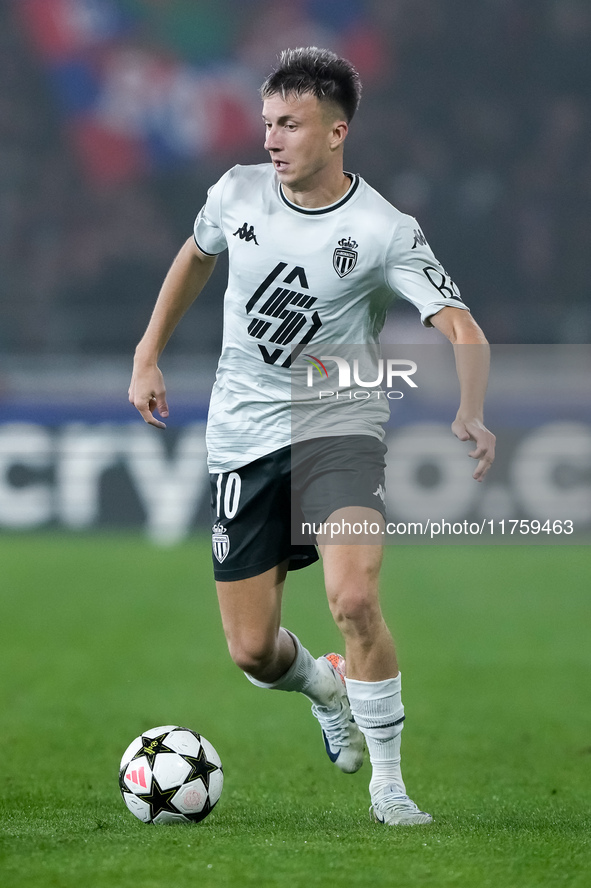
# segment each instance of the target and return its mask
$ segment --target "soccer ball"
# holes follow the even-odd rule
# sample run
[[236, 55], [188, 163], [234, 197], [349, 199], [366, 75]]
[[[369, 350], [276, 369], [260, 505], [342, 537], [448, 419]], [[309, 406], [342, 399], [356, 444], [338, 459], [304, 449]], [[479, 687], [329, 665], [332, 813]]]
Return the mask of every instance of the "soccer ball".
[[209, 814], [219, 800], [223, 785], [223, 773], [221, 761], [212, 744], [199, 734], [187, 728], [169, 725], [154, 728], [145, 732], [130, 744], [123, 755], [120, 763], [119, 784], [123, 799], [128, 808], [137, 818], [147, 823], [199, 822]]

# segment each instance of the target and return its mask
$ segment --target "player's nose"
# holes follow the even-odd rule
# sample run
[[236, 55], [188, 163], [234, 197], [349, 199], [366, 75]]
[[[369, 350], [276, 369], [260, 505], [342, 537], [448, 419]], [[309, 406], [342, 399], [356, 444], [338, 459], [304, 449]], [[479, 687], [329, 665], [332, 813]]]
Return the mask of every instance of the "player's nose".
[[267, 130], [264, 145], [265, 150], [272, 151], [280, 150], [280, 146], [278, 138], [277, 132], [271, 128]]

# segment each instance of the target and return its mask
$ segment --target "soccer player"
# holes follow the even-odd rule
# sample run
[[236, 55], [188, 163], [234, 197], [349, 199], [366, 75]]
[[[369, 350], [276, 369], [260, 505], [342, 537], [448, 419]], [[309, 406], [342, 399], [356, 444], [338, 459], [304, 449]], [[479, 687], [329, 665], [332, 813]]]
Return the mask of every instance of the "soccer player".
[[[257, 687], [304, 693], [312, 703], [330, 759], [346, 774], [360, 769], [366, 744], [372, 766], [370, 811], [376, 821], [392, 825], [427, 824], [433, 819], [408, 797], [400, 768], [400, 743], [404, 717], [400, 675], [393, 640], [381, 614], [377, 587], [383, 549], [377, 544], [329, 544], [318, 538], [329, 605], [345, 643], [345, 660], [337, 653], [314, 658], [294, 634], [281, 627], [281, 598], [287, 572], [317, 560], [316, 547], [291, 544], [291, 365], [303, 351], [321, 354], [323, 344], [355, 342], [375, 346], [391, 297], [402, 296], [418, 308], [423, 324], [436, 327], [454, 344], [461, 395], [452, 431], [461, 441], [473, 440], [474, 478], [482, 481], [494, 457], [494, 437], [482, 423], [488, 359], [486, 339], [459, 296], [458, 289], [435, 258], [416, 220], [399, 212], [357, 175], [343, 171], [343, 148], [349, 125], [360, 101], [361, 84], [354, 66], [329, 51], [313, 47], [284, 51], [278, 69], [262, 84], [263, 118], [270, 163], [232, 168], [213, 186], [188, 238], [167, 274], [146, 331], [136, 350], [129, 397], [147, 423], [162, 429], [168, 412], [164, 381], [157, 362], [177, 323], [207, 282], [219, 253], [229, 250], [229, 279], [225, 296], [223, 346], [209, 408], [207, 443], [212, 492], [214, 574], [224, 630], [232, 659]], [[303, 514], [315, 521], [340, 520], [352, 515], [383, 523], [384, 429], [370, 418], [347, 436], [338, 427], [310, 443], [315, 460], [330, 458], [328, 471], [311, 476], [298, 492]], [[339, 484], [330, 484], [332, 470], [338, 472]], [[480, 345], [466, 355], [461, 345]]]

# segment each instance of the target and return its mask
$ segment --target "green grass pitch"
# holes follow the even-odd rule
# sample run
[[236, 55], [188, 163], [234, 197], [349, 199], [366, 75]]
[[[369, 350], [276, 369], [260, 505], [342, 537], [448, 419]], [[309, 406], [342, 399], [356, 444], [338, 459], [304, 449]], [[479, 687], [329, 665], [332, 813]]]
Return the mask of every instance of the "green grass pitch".
[[[368, 762], [356, 776], [343, 775], [330, 764], [306, 700], [298, 695], [263, 692], [251, 686], [228, 659], [217, 612], [206, 538], [168, 549], [156, 549], [142, 538], [123, 534], [74, 538], [58, 535], [0, 537], [1, 756], [0, 761], [0, 883], [3, 888], [225, 886], [355, 886], [521, 888], [591, 885], [590, 826], [591, 710], [589, 704], [591, 600], [589, 594], [590, 548], [402, 547], [388, 550], [383, 576], [383, 607], [399, 643], [407, 718], [403, 739], [404, 773], [410, 795], [436, 818], [432, 827], [386, 828], [368, 822]], [[157, 827], [140, 824], [124, 807], [117, 786], [118, 761], [127, 744], [141, 731], [161, 723], [182, 723], [203, 733], [218, 749], [225, 767], [225, 792], [211, 816], [199, 825]], [[319, 565], [289, 576], [284, 619], [316, 656], [340, 646], [324, 597]]]

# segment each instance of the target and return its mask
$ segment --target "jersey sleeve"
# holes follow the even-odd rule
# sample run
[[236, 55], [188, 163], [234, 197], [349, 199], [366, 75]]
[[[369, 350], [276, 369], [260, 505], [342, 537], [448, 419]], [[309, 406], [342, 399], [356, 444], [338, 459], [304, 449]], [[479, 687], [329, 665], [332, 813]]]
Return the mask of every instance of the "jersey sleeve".
[[217, 255], [227, 248], [227, 243], [222, 224], [222, 199], [225, 186], [232, 172], [231, 169], [221, 177], [208, 191], [207, 200], [197, 216], [194, 225], [194, 237], [197, 247], [204, 253], [210, 255]]
[[412, 303], [420, 312], [422, 325], [431, 326], [430, 317], [446, 306], [468, 310], [461, 297], [459, 289], [435, 257], [424, 236], [416, 220], [410, 216], [403, 215], [392, 236], [385, 260], [385, 272], [387, 284], [394, 293]]

